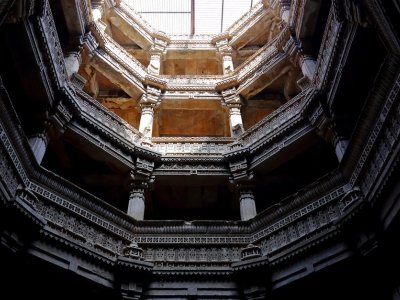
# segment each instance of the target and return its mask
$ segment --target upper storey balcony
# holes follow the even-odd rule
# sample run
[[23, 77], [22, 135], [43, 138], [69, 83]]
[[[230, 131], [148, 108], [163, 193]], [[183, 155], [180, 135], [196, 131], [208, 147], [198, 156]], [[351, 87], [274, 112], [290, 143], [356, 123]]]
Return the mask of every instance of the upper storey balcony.
[[[209, 136], [226, 137], [238, 135], [245, 129], [250, 127], [291, 98], [300, 91], [296, 83], [301, 77], [299, 70], [293, 63], [292, 50], [295, 44], [290, 39], [289, 32], [281, 29], [286, 25], [273, 8], [260, 2], [255, 3], [251, 9], [223, 32], [216, 34], [190, 35], [170, 35], [156, 30], [148, 23], [124, 0], [112, 5], [105, 3], [93, 9], [92, 33], [98, 42], [98, 47], [84, 47], [79, 74], [87, 80], [84, 90], [97, 99], [104, 105], [123, 118], [134, 127], [140, 129], [142, 107], [150, 104], [147, 100], [151, 98], [152, 114], [151, 124], [141, 127], [151, 127], [152, 136]], [[207, 122], [213, 127], [204, 131], [205, 126], [186, 126], [172, 134], [164, 127], [166, 114], [178, 123], [187, 124], [206, 124], [207, 117], [216, 118], [217, 122]], [[149, 97], [148, 90], [157, 89], [157, 94]], [[214, 107], [205, 110], [204, 107]]]

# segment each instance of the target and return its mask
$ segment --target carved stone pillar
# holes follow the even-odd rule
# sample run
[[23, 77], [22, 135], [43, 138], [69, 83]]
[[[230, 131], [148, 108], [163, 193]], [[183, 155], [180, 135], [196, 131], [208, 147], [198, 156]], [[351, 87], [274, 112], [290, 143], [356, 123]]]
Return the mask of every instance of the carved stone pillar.
[[148, 69], [149, 73], [157, 75], [161, 74], [160, 73], [161, 66], [161, 62], [162, 54], [159, 52], [153, 52], [152, 54], [151, 52], [150, 61], [148, 67]]
[[227, 53], [226, 53], [222, 56], [223, 68], [223, 74], [226, 75], [232, 72], [233, 72], [234, 68], [233, 64], [232, 55]]
[[39, 133], [34, 135], [29, 138], [29, 143], [38, 164], [40, 164], [45, 154], [48, 143], [48, 139], [47, 135], [43, 133]]
[[304, 76], [305, 77], [311, 82], [313, 79], [315, 73], [316, 67], [316, 61], [312, 56], [303, 54], [303, 55], [300, 56], [300, 67]]
[[335, 152], [338, 160], [340, 163], [342, 160], [348, 145], [348, 139], [347, 139], [343, 137], [336, 137], [336, 138], [334, 141]]
[[229, 110], [229, 116], [231, 135], [233, 137], [235, 137], [241, 134], [244, 130], [242, 118], [240, 109], [241, 107], [241, 103], [240, 96], [236, 94], [236, 88], [232, 88], [221, 92], [224, 99], [226, 105], [228, 106]]
[[145, 193], [147, 189], [151, 187], [154, 182], [154, 177], [152, 174], [154, 167], [154, 162], [142, 157], [136, 157], [135, 162], [135, 167], [130, 171], [128, 181], [130, 192], [128, 205], [127, 214], [137, 220], [143, 220], [145, 211]]
[[240, 110], [240, 104], [236, 104], [234, 105], [228, 105], [229, 108], [230, 122], [231, 136], [234, 137], [239, 136], [244, 131], [242, 118]]
[[166, 53], [166, 49], [167, 43], [166, 41], [158, 38], [154, 38], [154, 43], [150, 51], [150, 61], [148, 67], [148, 69], [149, 73], [159, 75], [161, 70], [161, 63], [163, 55]]
[[143, 220], [144, 218], [145, 206], [145, 188], [146, 187], [138, 185], [140, 186], [133, 186], [131, 189], [129, 199], [128, 209], [127, 214], [137, 220]]
[[241, 188], [239, 189], [240, 195], [240, 212], [241, 220], [244, 221], [254, 218], [257, 214], [255, 200], [253, 189], [249, 187], [244, 187], [246, 188]]
[[159, 99], [161, 94], [161, 90], [148, 86], [146, 94], [143, 95], [140, 101], [140, 105], [142, 110], [140, 122], [139, 127], [139, 131], [144, 134], [145, 137], [150, 139], [152, 137], [153, 123], [154, 113], [154, 109], [159, 102]]
[[103, 10], [103, 1], [105, 0], [93, 0], [95, 1], [91, 1], [92, 7], [92, 13], [93, 21], [95, 21], [95, 22], [101, 19], [102, 18]]
[[280, 14], [281, 18], [284, 22], [288, 24], [289, 23], [290, 11], [290, 0], [281, 0], [281, 5]]
[[81, 62], [81, 57], [79, 52], [77, 51], [72, 51], [67, 53], [64, 59], [65, 63], [66, 70], [68, 75], [68, 77], [70, 77], [74, 74], [78, 72]]
[[222, 61], [222, 70], [224, 75], [231, 73], [234, 69], [232, 57], [232, 52], [233, 50], [229, 43], [228, 39], [222, 39], [216, 43], [216, 45], [218, 49], [219, 54], [221, 55]]
[[249, 166], [246, 157], [242, 157], [234, 161], [229, 161], [229, 166], [231, 174], [231, 182], [238, 191], [239, 193], [239, 198], [240, 212], [241, 220], [245, 221], [255, 217], [257, 213], [256, 208], [255, 199], [253, 191], [253, 182], [254, 176], [253, 172], [249, 170]]
[[141, 116], [140, 121], [139, 130], [145, 137], [150, 138], [152, 137], [153, 122], [154, 112], [154, 107], [153, 105], [141, 104]]
[[30, 146], [38, 164], [41, 164], [49, 142], [49, 131], [50, 123], [46, 121], [44, 126], [45, 126], [42, 130], [42, 131], [36, 133], [30, 136], [28, 140]]
[[317, 128], [317, 134], [322, 137], [322, 138], [333, 146], [335, 150], [335, 152], [338, 162], [341, 162], [343, 158], [347, 148], [348, 144], [348, 138], [343, 135], [344, 134], [339, 133], [335, 122], [334, 118], [321, 115], [318, 120], [312, 121]]

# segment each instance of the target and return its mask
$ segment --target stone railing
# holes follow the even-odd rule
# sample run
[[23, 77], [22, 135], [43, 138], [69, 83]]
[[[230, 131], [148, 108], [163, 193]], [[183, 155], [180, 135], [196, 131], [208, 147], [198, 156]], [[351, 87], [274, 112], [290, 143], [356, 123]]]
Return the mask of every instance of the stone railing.
[[174, 90], [215, 90], [216, 85], [222, 76], [214, 75], [207, 75], [203, 76], [195, 75], [191, 76], [183, 75], [182, 76], [176, 75], [171, 76], [167, 75], [162, 75], [159, 77], [167, 81], [167, 89]]
[[332, 69], [332, 59], [338, 46], [338, 42], [342, 27], [341, 23], [335, 19], [333, 10], [331, 9], [328, 17], [327, 24], [322, 41], [321, 49], [318, 56], [316, 70], [314, 78], [314, 82], [317, 87], [322, 89], [328, 79], [327, 72]]
[[125, 68], [117, 61], [116, 61], [114, 57], [110, 55], [105, 51], [101, 49], [96, 49], [94, 53], [107, 63], [108, 66], [113, 67], [115, 71], [126, 78], [132, 85], [132, 87], [135, 87], [141, 90], [142, 94], [145, 90], [145, 89], [144, 85], [140, 79], [136, 77], [134, 73], [133, 75], [131, 71]]
[[[273, 132], [277, 133], [275, 132], [285, 125], [285, 123], [291, 121], [292, 118], [299, 115], [307, 101], [308, 97], [312, 94], [313, 90], [309, 89], [302, 92], [288, 102], [283, 105], [244, 132], [238, 139], [237, 142], [242, 145], [250, 146], [254, 146], [262, 140], [270, 136]], [[236, 145], [232, 145], [230, 149], [235, 151]]]
[[75, 98], [75, 100], [78, 105], [83, 113], [90, 118], [92, 118], [97, 121], [96, 123], [104, 127], [127, 141], [135, 144], [139, 144], [142, 142], [143, 136], [139, 131], [124, 120], [102, 105], [98, 102], [82, 91], [76, 90], [76, 93], [80, 96]]
[[147, 73], [147, 69], [137, 60], [131, 55], [121, 46], [117, 43], [110, 37], [103, 32], [102, 37], [104, 37], [104, 50], [124, 67], [141, 80], [144, 81]]
[[170, 42], [167, 47], [167, 51], [170, 50], [190, 49], [207, 50], [217, 50], [216, 46], [211, 41], [213, 37], [213, 35], [171, 35], [170, 38]]
[[123, 0], [124, 1], [121, 1], [119, 5], [115, 7], [116, 12], [124, 14], [126, 18], [124, 18], [129, 24], [144, 36], [147, 40], [152, 41], [157, 31], [144, 19], [128, 4]]
[[258, 3], [254, 4], [254, 6], [246, 13], [239, 19], [229, 27], [226, 31], [229, 35], [230, 36], [236, 36], [240, 34], [240, 32], [241, 32], [245, 31], [248, 26], [254, 22], [255, 19], [256, 21], [264, 10], [263, 4], [260, 0]]
[[228, 150], [229, 146], [234, 140], [233, 138], [195, 137], [180, 138], [178, 137], [163, 137], [159, 138], [152, 138], [153, 150], [159, 152], [163, 155], [171, 156], [202, 156], [217, 155], [221, 155]]
[[180, 100], [195, 99], [216, 100], [220, 101], [224, 100], [220, 93], [216, 91], [179, 91], [167, 90], [166, 92], [161, 95], [161, 99]]

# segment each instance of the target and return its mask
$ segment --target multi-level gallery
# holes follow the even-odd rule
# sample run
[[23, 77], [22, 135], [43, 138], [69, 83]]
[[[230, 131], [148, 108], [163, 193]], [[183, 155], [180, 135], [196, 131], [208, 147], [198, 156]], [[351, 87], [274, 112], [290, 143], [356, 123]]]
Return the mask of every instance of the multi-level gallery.
[[[176, 299], [272, 299], [400, 299], [400, 100], [400, 2], [396, 0], [242, 0], [249, 4], [230, 25], [227, 21], [240, 1], [216, 0], [199, 9], [202, 0], [161, 0], [146, 11], [138, 6], [139, 0], [1, 0], [0, 5], [0, 270], [2, 299]], [[161, 24], [168, 19], [174, 29], [189, 28], [186, 33], [164, 30], [148, 20], [152, 17]], [[166, 12], [162, 8], [167, 2], [171, 7]], [[174, 12], [173, 5], [183, 11]]]

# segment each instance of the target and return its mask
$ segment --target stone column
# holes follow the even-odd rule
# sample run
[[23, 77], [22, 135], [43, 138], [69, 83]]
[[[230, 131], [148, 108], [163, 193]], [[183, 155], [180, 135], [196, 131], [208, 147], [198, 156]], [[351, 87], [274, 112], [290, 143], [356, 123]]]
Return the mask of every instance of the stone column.
[[253, 191], [251, 188], [242, 188], [239, 190], [240, 194], [240, 212], [241, 220], [244, 221], [251, 219], [255, 217], [257, 213], [256, 210], [255, 199]]
[[304, 76], [311, 82], [313, 79], [315, 73], [316, 67], [316, 61], [312, 56], [303, 54], [300, 58], [300, 67]]
[[233, 50], [229, 43], [228, 39], [224, 38], [224, 39], [217, 41], [216, 44], [219, 53], [221, 58], [222, 58], [222, 66], [223, 74], [225, 75], [231, 73], [234, 69], [232, 57], [232, 54]]
[[281, 0], [281, 5], [280, 14], [281, 18], [284, 22], [288, 24], [290, 16], [290, 0], [289, 1], [285, 0]]
[[128, 208], [127, 214], [137, 220], [143, 220], [144, 218], [145, 206], [145, 188], [143, 187], [133, 187], [130, 192]]
[[32, 135], [29, 139], [29, 144], [32, 150], [38, 164], [41, 164], [43, 158], [46, 151], [49, 140], [49, 138], [46, 131]]
[[64, 59], [65, 63], [66, 70], [68, 75], [68, 77], [70, 77], [74, 74], [78, 72], [81, 62], [81, 57], [79, 52], [77, 51], [72, 51], [67, 53]]
[[237, 105], [229, 105], [230, 125], [231, 132], [231, 136], [234, 137], [238, 136], [244, 131], [242, 118], [240, 110], [240, 104], [235, 104]]
[[154, 106], [152, 105], [146, 105], [142, 104], [141, 107], [141, 117], [140, 121], [139, 130], [145, 137], [150, 138], [152, 137], [153, 122], [154, 112]]
[[232, 72], [233, 72], [234, 68], [233, 64], [232, 55], [230, 54], [225, 53], [222, 57], [223, 63], [223, 74], [226, 75]]
[[343, 137], [337, 137], [334, 142], [335, 151], [338, 161], [341, 162], [342, 160], [348, 145], [348, 140]]
[[102, 18], [103, 10], [103, 0], [93, 0], [92, 2], [91, 0], [92, 8], [92, 13], [93, 21], [95, 22], [101, 19]]
[[150, 63], [149, 61], [148, 69], [149, 73], [153, 74], [158, 75], [160, 74], [162, 53], [157, 52], [153, 52], [152, 54], [151, 52]]

